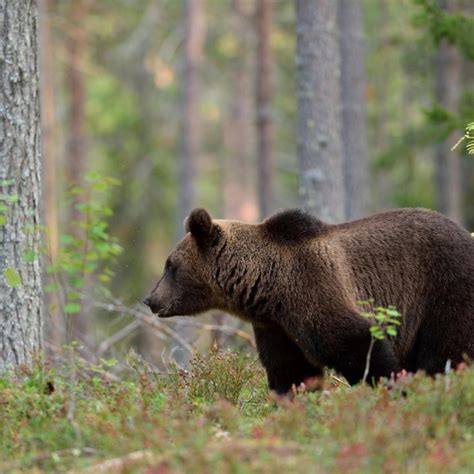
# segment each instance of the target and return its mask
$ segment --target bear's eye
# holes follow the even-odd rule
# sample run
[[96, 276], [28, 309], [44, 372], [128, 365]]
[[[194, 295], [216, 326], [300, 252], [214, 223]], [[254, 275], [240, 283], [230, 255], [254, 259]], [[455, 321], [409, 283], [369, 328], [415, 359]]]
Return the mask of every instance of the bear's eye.
[[168, 273], [173, 277], [176, 275], [177, 268], [175, 264], [174, 264], [169, 260], [167, 260], [166, 263], [165, 268]]

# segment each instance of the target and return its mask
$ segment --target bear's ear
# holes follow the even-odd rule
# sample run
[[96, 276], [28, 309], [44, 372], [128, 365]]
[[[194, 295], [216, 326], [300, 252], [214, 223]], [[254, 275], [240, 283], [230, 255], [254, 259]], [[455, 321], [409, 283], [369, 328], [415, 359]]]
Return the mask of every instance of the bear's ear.
[[199, 208], [193, 210], [189, 216], [185, 221], [184, 226], [186, 232], [190, 232], [200, 246], [203, 247], [211, 246], [215, 240], [218, 228], [212, 221], [211, 217], [206, 210]]

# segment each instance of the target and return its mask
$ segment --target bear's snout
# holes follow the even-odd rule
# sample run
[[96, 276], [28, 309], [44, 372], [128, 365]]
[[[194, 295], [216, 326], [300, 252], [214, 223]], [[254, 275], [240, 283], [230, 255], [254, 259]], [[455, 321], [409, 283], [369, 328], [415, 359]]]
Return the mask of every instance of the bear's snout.
[[152, 299], [150, 295], [149, 297], [146, 297], [143, 301], [143, 303], [151, 309], [152, 313], [156, 314], [159, 312], [160, 308]]
[[161, 317], [165, 316], [165, 310], [166, 308], [151, 295], [147, 297], [141, 302], [147, 306], [149, 307], [153, 314], [157, 314], [160, 318]]

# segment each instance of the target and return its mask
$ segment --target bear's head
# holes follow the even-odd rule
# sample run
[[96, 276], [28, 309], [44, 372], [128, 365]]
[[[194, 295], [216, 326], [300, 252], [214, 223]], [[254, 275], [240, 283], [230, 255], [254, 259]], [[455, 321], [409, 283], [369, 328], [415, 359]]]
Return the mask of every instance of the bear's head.
[[219, 309], [251, 321], [267, 317], [271, 312], [280, 312], [282, 294], [290, 288], [282, 277], [298, 271], [298, 261], [306, 262], [305, 253], [296, 258], [299, 246], [323, 231], [325, 225], [313, 217], [298, 210], [289, 210], [278, 213], [259, 224], [250, 224], [238, 221], [212, 220], [205, 209], [194, 209], [185, 223], [186, 234], [167, 258], [163, 275], [149, 296], [144, 301], [158, 317], [169, 317], [177, 315], [194, 315], [212, 309]]
[[213, 288], [211, 270], [209, 263], [222, 235], [222, 230], [219, 225], [213, 222], [208, 212], [203, 209], [194, 209], [185, 222], [186, 235], [177, 245], [166, 260], [164, 271], [160, 279], [151, 293], [144, 301], [154, 313], [163, 318], [178, 315], [192, 315], [204, 312], [210, 309], [221, 306], [218, 288]]

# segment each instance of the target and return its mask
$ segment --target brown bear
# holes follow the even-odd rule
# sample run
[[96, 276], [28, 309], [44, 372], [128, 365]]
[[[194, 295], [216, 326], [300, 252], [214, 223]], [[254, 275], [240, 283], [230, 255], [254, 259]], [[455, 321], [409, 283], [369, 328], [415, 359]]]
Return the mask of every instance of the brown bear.
[[369, 380], [374, 381], [403, 369], [414, 371], [421, 369], [431, 375], [443, 371], [448, 360], [453, 364], [474, 356], [474, 240], [468, 232], [437, 212], [421, 209], [392, 210], [354, 221], [336, 225], [327, 224], [300, 210], [283, 211], [258, 224], [227, 220], [213, 220], [204, 209], [195, 209], [185, 223], [186, 234], [167, 259], [163, 275], [150, 295], [144, 302], [160, 317], [197, 314], [213, 308], [231, 313], [253, 324], [259, 357], [267, 372], [270, 389], [283, 394], [309, 377], [322, 376], [324, 367], [333, 368], [353, 384], [362, 380], [371, 338], [370, 331], [371, 321], [360, 315], [359, 301], [373, 299], [375, 304], [385, 307], [394, 305], [402, 315], [397, 335], [375, 342], [371, 356]]

